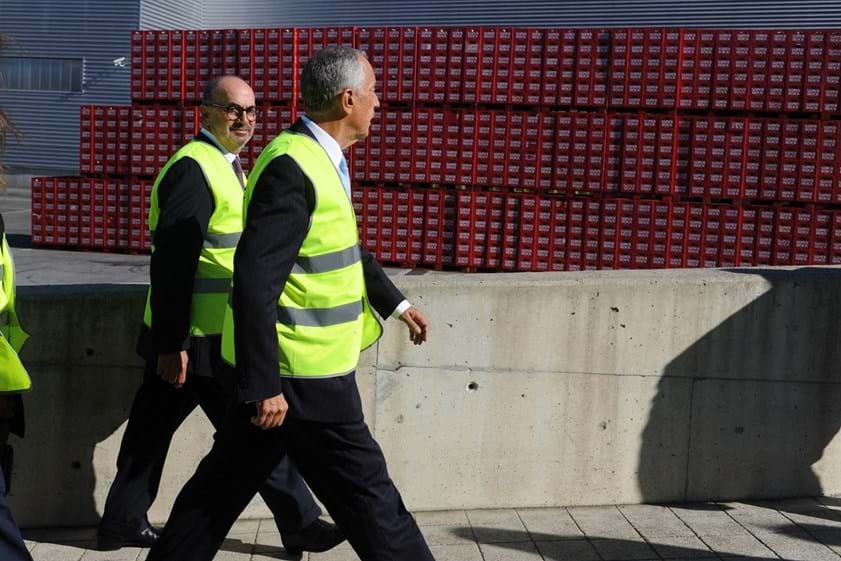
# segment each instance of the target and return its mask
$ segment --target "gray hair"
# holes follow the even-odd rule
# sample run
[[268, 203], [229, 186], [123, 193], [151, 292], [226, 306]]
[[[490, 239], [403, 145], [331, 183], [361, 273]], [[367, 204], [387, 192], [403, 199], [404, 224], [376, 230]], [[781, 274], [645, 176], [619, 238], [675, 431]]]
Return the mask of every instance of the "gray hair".
[[347, 88], [358, 90], [362, 87], [364, 78], [363, 68], [359, 61], [360, 57], [366, 57], [362, 51], [347, 46], [331, 46], [320, 50], [313, 55], [304, 67], [301, 80], [302, 98], [308, 111], [316, 113], [322, 112], [331, 108], [337, 95]]

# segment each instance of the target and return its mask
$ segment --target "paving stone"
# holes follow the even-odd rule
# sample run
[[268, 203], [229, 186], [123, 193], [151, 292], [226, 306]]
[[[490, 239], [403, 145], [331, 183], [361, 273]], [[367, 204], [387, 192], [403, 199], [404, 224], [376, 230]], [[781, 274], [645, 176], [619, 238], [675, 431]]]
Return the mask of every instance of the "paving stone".
[[719, 505], [708, 503], [703, 504], [676, 506], [670, 507], [671, 511], [681, 520], [697, 535], [701, 536], [724, 535], [750, 535], [747, 531], [724, 511]]
[[254, 548], [253, 541], [244, 540], [240, 537], [229, 537], [225, 539], [220, 549], [220, 553], [225, 552], [236, 554], [251, 554]]
[[703, 540], [711, 550], [723, 557], [753, 557], [761, 559], [766, 558], [773, 558], [773, 553], [754, 536], [745, 533], [736, 535], [712, 535], [704, 536]]
[[839, 556], [828, 547], [820, 543], [800, 529], [795, 529], [791, 534], [786, 535], [770, 532], [757, 533], [756, 537], [781, 558], [792, 561], [839, 561]]
[[640, 540], [639, 534], [616, 507], [578, 507], [568, 509], [571, 516], [588, 538], [604, 538], [634, 540]]
[[21, 530], [24, 539], [38, 542], [43, 541], [60, 544], [66, 543], [93, 542], [96, 540], [96, 535], [97, 529], [94, 527], [60, 527], [58, 528], [34, 529]]
[[794, 499], [762, 503], [781, 512], [785, 517], [811, 533], [816, 532], [834, 530], [841, 530], [841, 511], [828, 507], [813, 497], [805, 499]]
[[775, 510], [787, 512], [811, 512], [817, 510], [828, 509], [818, 498], [812, 497], [804, 497], [800, 498], [769, 500], [751, 501], [751, 504]]
[[85, 552], [85, 548], [72, 545], [65, 545], [42, 542], [36, 545], [31, 552], [33, 557], [34, 561], [79, 561]]
[[232, 551], [220, 550], [214, 558], [214, 561], [251, 561], [252, 555], [250, 551], [248, 552]]
[[257, 535], [254, 544], [254, 548], [255, 552], [260, 551], [264, 551], [268, 549], [273, 549], [282, 548], [282, 542], [278, 530], [275, 528], [273, 532], [264, 532], [261, 530]]
[[141, 551], [141, 548], [133, 548], [128, 547], [113, 551], [100, 551], [89, 549], [87, 549], [81, 559], [83, 561], [136, 561]]
[[543, 556], [546, 561], [598, 561], [599, 557], [597, 552], [588, 540], [582, 539], [576, 540], [554, 541], [540, 541], [536, 542], [537, 549]]
[[824, 531], [809, 532], [816, 540], [825, 545], [837, 553], [841, 553], [841, 530], [828, 530]]
[[260, 524], [260, 520], [244, 520], [235, 522], [228, 534], [228, 537], [246, 538], [251, 537], [250, 541], [253, 542], [258, 532]]
[[282, 549], [276, 549], [272, 550], [256, 551], [251, 557], [251, 561], [308, 561], [309, 555], [311, 554], [305, 553], [300, 556], [292, 556], [288, 554]]
[[556, 509], [525, 509], [517, 511], [521, 520], [528, 531], [533, 541], [548, 541], [574, 539], [581, 539], [585, 537], [569, 514], [566, 509]]
[[651, 505], [628, 505], [618, 507], [621, 512], [629, 521], [636, 530], [647, 539], [653, 539], [661, 537], [695, 536], [690, 528], [667, 507]]
[[529, 541], [530, 539], [527, 531], [515, 510], [511, 509], [503, 510], [483, 510], [467, 511], [467, 516], [476, 538], [479, 543], [495, 543]]
[[358, 561], [359, 558], [348, 543], [346, 542], [329, 551], [322, 553], [310, 553], [308, 557], [308, 561]]
[[285, 559], [292, 561], [307, 561], [308, 557], [307, 555], [296, 557], [284, 557], [282, 553], [267, 551], [256, 552], [250, 557], [250, 561], [277, 561]]
[[529, 542], [518, 542], [514, 543], [481, 544], [480, 547], [484, 561], [543, 561], [543, 557], [538, 552], [534, 544]]
[[592, 539], [591, 543], [604, 561], [640, 561], [654, 559], [658, 559], [657, 555], [648, 544], [641, 540], [637, 541], [632, 540], [612, 539]]
[[483, 561], [478, 544], [462, 544], [460, 545], [444, 545], [430, 546], [430, 550], [437, 561]]
[[456, 511], [422, 512], [414, 513], [416, 523], [420, 526], [445, 525], [450, 526], [462, 525], [469, 526], [469, 521], [465, 512], [466, 511], [458, 510]]
[[428, 545], [454, 545], [475, 543], [476, 539], [471, 528], [463, 526], [421, 526], [420, 530], [426, 540]]
[[702, 559], [717, 558], [717, 555], [706, 546], [701, 540], [694, 536], [673, 536], [671, 537], [660, 537], [655, 539], [649, 540], [649, 544], [662, 559]]
[[771, 532], [775, 532], [788, 527], [793, 527], [793, 523], [781, 513], [773, 509], [761, 506], [741, 503], [730, 503], [723, 505], [728, 515], [752, 533], [766, 531]]

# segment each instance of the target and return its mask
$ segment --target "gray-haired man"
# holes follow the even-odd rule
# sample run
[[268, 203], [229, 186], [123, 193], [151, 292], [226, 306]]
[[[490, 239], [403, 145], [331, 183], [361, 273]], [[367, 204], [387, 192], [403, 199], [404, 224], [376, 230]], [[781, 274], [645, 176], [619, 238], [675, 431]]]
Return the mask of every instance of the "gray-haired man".
[[[330, 47], [315, 54], [304, 70], [301, 87], [308, 114], [266, 146], [246, 187], [246, 225], [235, 256], [231, 314], [223, 331], [223, 357], [236, 366], [240, 407], [218, 434], [215, 445], [177, 499], [170, 519], [147, 560], [211, 560], [232, 524], [272, 467], [287, 453], [363, 561], [429, 561], [434, 559], [387, 472], [384, 456], [364, 422], [354, 373], [360, 350], [377, 339], [381, 331], [368, 306], [372, 306], [382, 317], [397, 317], [407, 325], [411, 341], [421, 345], [427, 338], [428, 324], [422, 313], [403, 298], [370, 253], [359, 247], [350, 195], [350, 183], [342, 150], [365, 137], [378, 102], [372, 68], [361, 51], [345, 47]], [[226, 480], [225, 490], [209, 492]]]

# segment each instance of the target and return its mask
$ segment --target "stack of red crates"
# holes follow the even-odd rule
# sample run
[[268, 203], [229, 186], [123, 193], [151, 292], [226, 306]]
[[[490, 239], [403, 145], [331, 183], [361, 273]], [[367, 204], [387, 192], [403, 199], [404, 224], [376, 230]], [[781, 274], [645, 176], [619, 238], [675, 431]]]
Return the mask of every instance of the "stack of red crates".
[[138, 252], [150, 249], [145, 224], [152, 181], [169, 156], [198, 130], [197, 104], [208, 79], [223, 73], [237, 73], [251, 83], [263, 114], [242, 159], [247, 170], [265, 145], [302, 110], [298, 85], [301, 71], [314, 50], [339, 43], [365, 50], [377, 76], [381, 103], [367, 141], [354, 146], [349, 157], [362, 242], [387, 263], [407, 266], [518, 271], [841, 263], [841, 158], [839, 154], [841, 30], [560, 29], [461, 27], [334, 27], [231, 30], [137, 31], [132, 36], [131, 107], [83, 106], [80, 121], [80, 178], [37, 178], [33, 180], [33, 243], [40, 245]]

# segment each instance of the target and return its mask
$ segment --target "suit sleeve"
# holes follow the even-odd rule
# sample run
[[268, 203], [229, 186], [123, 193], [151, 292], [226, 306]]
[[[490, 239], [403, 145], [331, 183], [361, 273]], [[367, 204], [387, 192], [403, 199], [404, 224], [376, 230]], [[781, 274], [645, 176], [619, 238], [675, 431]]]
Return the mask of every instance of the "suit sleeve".
[[382, 267], [376, 260], [373, 254], [365, 248], [361, 248], [362, 263], [369, 302], [382, 318], [387, 319], [405, 297], [388, 277]]
[[183, 158], [170, 167], [158, 186], [159, 218], [154, 237], [155, 249], [151, 257], [150, 268], [152, 324], [153, 345], [157, 353], [169, 353], [188, 349], [190, 345], [189, 331], [193, 283], [203, 242], [213, 210], [213, 200], [209, 186], [199, 165], [193, 159]]
[[272, 161], [262, 172], [254, 189], [248, 206], [245, 227], [235, 254], [232, 299], [239, 402], [252, 402], [276, 396], [282, 392], [278, 366], [277, 336], [276, 331], [277, 303], [308, 231], [309, 221], [307, 186], [303, 173], [295, 162], [288, 156], [281, 156]]

